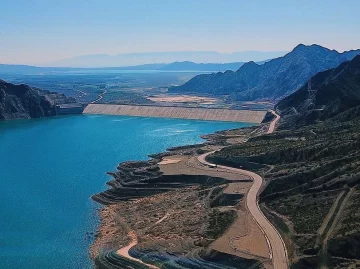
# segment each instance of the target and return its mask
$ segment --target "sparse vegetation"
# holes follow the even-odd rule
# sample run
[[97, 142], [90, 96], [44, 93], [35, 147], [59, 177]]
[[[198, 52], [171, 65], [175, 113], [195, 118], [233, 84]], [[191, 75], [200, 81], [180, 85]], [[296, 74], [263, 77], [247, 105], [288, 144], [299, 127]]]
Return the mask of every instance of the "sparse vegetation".
[[[290, 130], [288, 129], [293, 118], [287, 117], [283, 119], [277, 132], [272, 134], [253, 137], [245, 143], [229, 146], [211, 156], [211, 160], [237, 167], [249, 167], [261, 174], [268, 183], [259, 199], [270, 209], [289, 221], [284, 222], [274, 221], [274, 217], [270, 218], [276, 224], [281, 223], [281, 229], [294, 245], [294, 251], [289, 252], [295, 268], [314, 268], [325, 262], [330, 268], [338, 268], [345, 261], [340, 258], [353, 259], [360, 259], [360, 211], [359, 192], [360, 174], [360, 105], [351, 108], [348, 104], [335, 105], [330, 99], [329, 107], [333, 110], [324, 112], [316, 119], [325, 119], [321, 122], [316, 120], [309, 124], [307, 120], [301, 121], [305, 126]], [[354, 90], [352, 94], [356, 96], [360, 95], [354, 89], [360, 90], [358, 73], [352, 69], [350, 73], [343, 72], [345, 81], [352, 81], [346, 86]], [[338, 199], [339, 203], [336, 207], [332, 208], [340, 193], [348, 193], [351, 188], [355, 190], [348, 199]], [[340, 84], [333, 82], [335, 89], [332, 94], [339, 92], [341, 96], [345, 91], [338, 88]], [[302, 115], [308, 116], [307, 111], [297, 116], [299, 120]], [[320, 227], [324, 228], [322, 234], [318, 233]], [[356, 57], [354, 61], [360, 62], [360, 57]], [[325, 239], [328, 247], [323, 249]], [[334, 216], [339, 212], [340, 220]], [[343, 209], [342, 202], [345, 206], [344, 212], [339, 211]], [[333, 223], [335, 230], [329, 228]], [[359, 69], [357, 64], [351, 67]], [[341, 99], [345, 104], [347, 99]], [[356, 105], [357, 100], [350, 105]], [[354, 264], [349, 259], [348, 264]], [[321, 97], [316, 101], [321, 102]], [[284, 224], [288, 226], [286, 230]]]
[[225, 211], [222, 212], [216, 209], [212, 211], [209, 217], [210, 218], [209, 223], [208, 229], [206, 233], [207, 236], [214, 239], [218, 238], [221, 235], [227, 230], [235, 220], [237, 216], [237, 214], [235, 210], [231, 210]]

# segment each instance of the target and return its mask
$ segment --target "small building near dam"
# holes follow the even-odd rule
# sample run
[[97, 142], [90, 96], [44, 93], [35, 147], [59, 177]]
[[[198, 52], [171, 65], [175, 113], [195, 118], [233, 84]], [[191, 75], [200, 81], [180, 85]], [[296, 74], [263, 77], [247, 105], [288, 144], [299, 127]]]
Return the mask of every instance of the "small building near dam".
[[84, 110], [85, 106], [84, 104], [76, 103], [71, 103], [69, 104], [65, 104], [57, 105], [56, 107], [56, 111], [57, 115], [65, 115], [78, 114], [82, 114]]

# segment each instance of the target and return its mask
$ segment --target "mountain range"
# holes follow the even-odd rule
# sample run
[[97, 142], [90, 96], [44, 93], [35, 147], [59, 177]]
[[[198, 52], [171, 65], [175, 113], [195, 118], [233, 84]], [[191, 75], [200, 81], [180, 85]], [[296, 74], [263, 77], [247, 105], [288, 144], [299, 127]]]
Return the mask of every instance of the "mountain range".
[[290, 264], [289, 268], [297, 269], [320, 268], [359, 268], [360, 252], [360, 96], [360, 56], [356, 56], [350, 61], [342, 63], [338, 67], [321, 72], [312, 77], [310, 87], [306, 84], [294, 93], [280, 101], [276, 106], [276, 110], [281, 116], [280, 123], [275, 133], [251, 137], [244, 143], [234, 144], [215, 152], [208, 160], [214, 163], [255, 171], [262, 176], [265, 181], [264, 188], [259, 197], [259, 203], [262, 210], [281, 235], [286, 245]]
[[[241, 67], [244, 63], [245, 62], [224, 63], [196, 63], [188, 61], [183, 61], [185, 62], [176, 62], [164, 65], [157, 70], [170, 71], [208, 71], [212, 72], [217, 71], [236, 70]], [[261, 61], [263, 62], [258, 62], [258, 64], [261, 64], [266, 61]]]
[[350, 60], [360, 53], [360, 49], [341, 53], [316, 45], [307, 46], [300, 44], [289, 53], [282, 57], [277, 58], [260, 65], [253, 62], [249, 62], [243, 65], [236, 71], [230, 71], [208, 74], [198, 75], [183, 85], [170, 88], [170, 92], [185, 93], [191, 93], [221, 95], [230, 95], [237, 100], [280, 99], [294, 92], [302, 86], [314, 75], [319, 72], [335, 67], [346, 61]]
[[100, 54], [96, 55], [85, 55], [57, 61], [45, 64], [46, 66], [67, 67], [90, 67], [94, 68], [107, 67], [132, 66], [153, 63], [164, 63], [166, 64], [181, 61], [188, 61], [200, 63], [225, 63], [255, 61], [261, 61], [275, 58], [276, 57], [282, 56], [287, 52], [281, 51], [271, 51], [267, 52], [259, 51], [248, 51], [228, 53], [221, 53], [214, 51], [171, 51], [169, 52], [159, 52], [137, 53], [131, 53], [115, 55]]
[[[63, 72], [84, 72], [94, 70], [118, 70], [120, 71], [125, 70], [142, 71], [146, 70], [155, 71], [188, 71], [211, 72], [216, 72], [221, 71], [232, 70], [236, 71], [238, 69], [245, 63], [243, 62], [221, 63], [196, 63], [188, 61], [181, 62], [175, 62], [167, 64], [146, 64], [134, 66], [113, 67], [93, 68], [83, 68], [61, 67], [43, 67], [24, 65], [16, 65], [0, 64], [0, 73], [7, 74], [35, 74], [40, 73]], [[267, 61], [260, 61], [256, 64], [262, 64]]]
[[[343, 63], [337, 67], [317, 74], [311, 78], [311, 91], [308, 91], [308, 85], [305, 85], [297, 91], [282, 100], [276, 105], [276, 109], [281, 115], [283, 119], [283, 125], [296, 127], [314, 123], [319, 120], [322, 121], [333, 117], [343, 112], [360, 105], [360, 54], [352, 60]], [[355, 110], [351, 114], [356, 115]]]

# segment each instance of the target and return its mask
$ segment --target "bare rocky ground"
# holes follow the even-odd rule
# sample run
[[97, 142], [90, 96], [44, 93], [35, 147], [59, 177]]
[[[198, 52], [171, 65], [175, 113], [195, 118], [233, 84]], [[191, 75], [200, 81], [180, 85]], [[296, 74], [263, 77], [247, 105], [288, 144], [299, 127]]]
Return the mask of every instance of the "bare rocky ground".
[[197, 161], [197, 156], [205, 152], [215, 150], [227, 145], [241, 142], [267, 129], [267, 125], [215, 133], [204, 137], [209, 141], [204, 144], [174, 148], [164, 153], [156, 155], [149, 162], [129, 162], [120, 164], [117, 172], [111, 174], [115, 179], [109, 183], [110, 189], [93, 197], [97, 201], [107, 205], [100, 210], [101, 224], [90, 252], [91, 257], [95, 259], [98, 268], [116, 268], [113, 264], [135, 263], [112, 253], [130, 243], [128, 235], [129, 231], [135, 232], [139, 244], [129, 250], [131, 257], [136, 257], [149, 264], [153, 264], [161, 268], [272, 268], [269, 258], [269, 251], [265, 238], [247, 210], [245, 202], [246, 194], [252, 183], [250, 179], [218, 168], [207, 167]]
[[[281, 129], [270, 135], [254, 137], [246, 143], [230, 146], [218, 152], [214, 156], [210, 156], [210, 161], [238, 167], [242, 166], [263, 176], [266, 182], [264, 189], [260, 196], [260, 201], [263, 211], [271, 222], [276, 225], [286, 244], [292, 268], [360, 268], [359, 201], [359, 118], [348, 120], [343, 119], [319, 123], [294, 130]], [[357, 114], [351, 113], [352, 118]]]

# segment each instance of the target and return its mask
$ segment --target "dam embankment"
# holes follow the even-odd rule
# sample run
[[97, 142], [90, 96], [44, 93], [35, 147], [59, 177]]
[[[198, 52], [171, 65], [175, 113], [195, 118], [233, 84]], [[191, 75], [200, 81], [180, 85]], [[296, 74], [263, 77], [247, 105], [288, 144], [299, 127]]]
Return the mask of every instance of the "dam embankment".
[[98, 114], [113, 115], [132, 116], [155, 117], [172, 118], [191, 119], [202, 120], [219, 121], [238, 122], [261, 123], [265, 116], [266, 111], [238, 110], [208, 108], [171, 107], [169, 106], [152, 106], [130, 105], [120, 105], [98, 104], [88, 104], [83, 111], [84, 114]]

